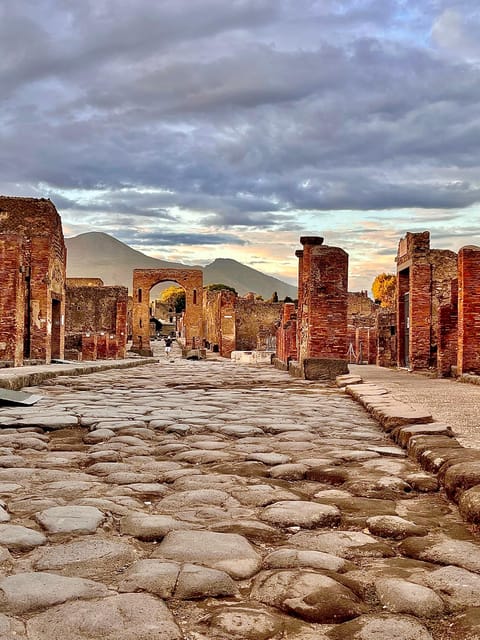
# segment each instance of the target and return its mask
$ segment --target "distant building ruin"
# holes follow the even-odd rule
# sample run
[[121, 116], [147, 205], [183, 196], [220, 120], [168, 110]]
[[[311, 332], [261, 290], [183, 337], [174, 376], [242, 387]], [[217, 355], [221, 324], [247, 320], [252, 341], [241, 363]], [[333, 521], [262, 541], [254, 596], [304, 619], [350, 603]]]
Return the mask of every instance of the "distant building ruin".
[[67, 278], [66, 285], [66, 317], [65, 340], [65, 358], [73, 360], [91, 360], [124, 358], [126, 354], [127, 328], [128, 288], [121, 286], [105, 286], [100, 278]]
[[52, 202], [46, 199], [0, 196], [0, 279], [2, 286], [0, 297], [0, 363], [6, 366], [19, 366], [34, 362], [50, 363], [52, 359], [62, 359], [64, 354], [65, 320], [65, 290], [66, 252], [60, 216]]
[[229, 357], [233, 351], [268, 351], [275, 352], [276, 342], [275, 336], [282, 310], [282, 303], [265, 301], [257, 298], [254, 293], [249, 293], [242, 297], [238, 296], [235, 292], [227, 289], [215, 290], [205, 289], [204, 294], [204, 304], [203, 309], [205, 342], [207, 348], [225, 357]]

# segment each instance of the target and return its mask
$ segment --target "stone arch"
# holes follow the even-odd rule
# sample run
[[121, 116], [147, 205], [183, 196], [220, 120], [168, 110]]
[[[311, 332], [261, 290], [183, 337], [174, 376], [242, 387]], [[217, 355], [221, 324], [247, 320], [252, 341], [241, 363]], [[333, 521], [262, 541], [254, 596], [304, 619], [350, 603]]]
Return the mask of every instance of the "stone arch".
[[202, 319], [203, 305], [202, 299], [203, 295], [203, 274], [201, 270], [189, 269], [165, 269], [133, 269], [133, 279], [132, 350], [142, 355], [153, 355], [150, 344], [149, 321], [150, 317], [149, 310], [150, 289], [161, 282], [170, 281], [176, 282], [186, 290], [186, 306], [184, 318], [184, 345], [187, 350], [201, 347], [203, 342], [203, 323]]

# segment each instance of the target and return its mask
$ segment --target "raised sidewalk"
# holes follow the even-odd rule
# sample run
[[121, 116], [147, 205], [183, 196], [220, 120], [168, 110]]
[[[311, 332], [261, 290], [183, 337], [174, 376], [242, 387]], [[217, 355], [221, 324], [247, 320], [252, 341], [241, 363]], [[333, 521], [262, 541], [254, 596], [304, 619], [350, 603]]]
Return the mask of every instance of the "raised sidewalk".
[[480, 387], [476, 384], [465, 384], [458, 380], [433, 378], [404, 370], [393, 370], [370, 365], [349, 365], [350, 375], [337, 377], [337, 384], [362, 405], [379, 423], [384, 431], [427, 471], [436, 475], [449, 497], [456, 502], [463, 517], [468, 521], [478, 525], [480, 520]]

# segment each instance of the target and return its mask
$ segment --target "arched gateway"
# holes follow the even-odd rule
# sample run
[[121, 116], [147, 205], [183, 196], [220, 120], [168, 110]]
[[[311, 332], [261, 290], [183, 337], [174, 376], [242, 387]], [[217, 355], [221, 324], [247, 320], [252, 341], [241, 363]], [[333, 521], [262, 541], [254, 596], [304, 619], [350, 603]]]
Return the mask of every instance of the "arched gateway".
[[184, 333], [182, 337], [186, 348], [189, 349], [201, 347], [203, 342], [202, 302], [203, 286], [203, 274], [201, 270], [189, 269], [135, 269], [133, 273], [133, 314], [132, 321], [133, 329], [132, 350], [142, 355], [152, 355], [150, 343], [150, 318], [149, 305], [151, 288], [159, 283], [167, 281], [174, 281], [184, 288], [186, 293], [186, 306], [184, 318]]

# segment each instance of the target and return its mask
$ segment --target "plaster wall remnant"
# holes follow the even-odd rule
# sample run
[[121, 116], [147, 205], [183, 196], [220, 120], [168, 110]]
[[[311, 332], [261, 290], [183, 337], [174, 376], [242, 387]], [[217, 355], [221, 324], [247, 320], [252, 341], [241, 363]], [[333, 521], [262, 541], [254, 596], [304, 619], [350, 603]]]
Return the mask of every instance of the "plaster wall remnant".
[[201, 270], [191, 269], [134, 269], [133, 274], [133, 301], [132, 324], [132, 350], [142, 355], [152, 355], [152, 350], [150, 344], [150, 291], [152, 287], [162, 282], [174, 281], [186, 290], [186, 306], [183, 318], [181, 339], [186, 350], [201, 348], [203, 344], [203, 320], [202, 315], [203, 305], [202, 301], [203, 295], [203, 274]]
[[124, 358], [126, 354], [128, 289], [122, 286], [105, 286], [100, 278], [67, 278], [66, 289], [66, 319], [65, 342], [65, 357], [78, 360], [109, 359]]
[[28, 362], [50, 363], [53, 358], [60, 359], [64, 357], [65, 311], [65, 286], [66, 252], [60, 216], [52, 202], [46, 199], [0, 196], [0, 278], [2, 285], [0, 296], [0, 364], [11, 366], [20, 366]]

